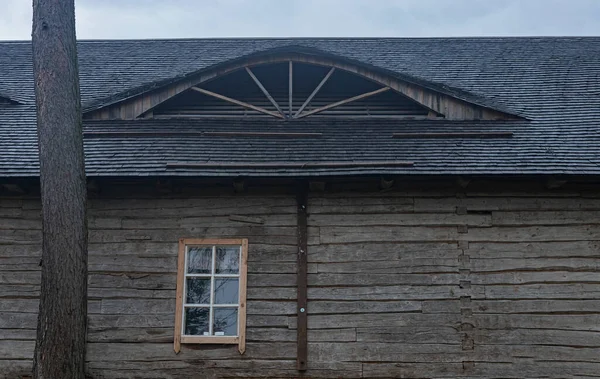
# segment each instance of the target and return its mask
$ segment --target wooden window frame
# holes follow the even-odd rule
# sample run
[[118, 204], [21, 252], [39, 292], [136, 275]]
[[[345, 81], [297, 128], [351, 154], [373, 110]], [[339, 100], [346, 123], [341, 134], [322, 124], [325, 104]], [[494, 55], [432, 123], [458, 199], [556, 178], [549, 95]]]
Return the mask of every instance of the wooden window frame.
[[[177, 284], [176, 299], [174, 350], [177, 354], [181, 349], [181, 344], [237, 344], [240, 354], [244, 354], [245, 350], [246, 326], [247, 269], [248, 243], [248, 239], [179, 239]], [[191, 245], [200, 245], [241, 246], [241, 258], [239, 268], [239, 292], [238, 317], [238, 335], [234, 337], [230, 336], [187, 336], [183, 334], [184, 283], [185, 278], [186, 256], [186, 247]]]

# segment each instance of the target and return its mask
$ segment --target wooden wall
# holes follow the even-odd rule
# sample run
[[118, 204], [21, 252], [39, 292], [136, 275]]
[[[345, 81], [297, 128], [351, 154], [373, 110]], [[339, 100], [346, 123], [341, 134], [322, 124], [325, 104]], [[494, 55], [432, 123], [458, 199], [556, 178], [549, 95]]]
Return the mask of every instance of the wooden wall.
[[[519, 191], [490, 193], [462, 192], [311, 193], [309, 200], [309, 347], [309, 369], [305, 376], [312, 378], [531, 378], [600, 377], [600, 195], [556, 190], [540, 192]], [[286, 195], [238, 196], [175, 199], [109, 199], [90, 201], [90, 245], [88, 373], [94, 378], [172, 378], [295, 377], [296, 217], [295, 197]], [[248, 318], [247, 351], [240, 357], [236, 346], [184, 346], [179, 356], [172, 349], [175, 297], [177, 240], [183, 237], [249, 237]], [[29, 373], [35, 337], [41, 232], [37, 199], [0, 199], [0, 377], [18, 378]], [[263, 219], [263, 225], [230, 220], [231, 214]]]

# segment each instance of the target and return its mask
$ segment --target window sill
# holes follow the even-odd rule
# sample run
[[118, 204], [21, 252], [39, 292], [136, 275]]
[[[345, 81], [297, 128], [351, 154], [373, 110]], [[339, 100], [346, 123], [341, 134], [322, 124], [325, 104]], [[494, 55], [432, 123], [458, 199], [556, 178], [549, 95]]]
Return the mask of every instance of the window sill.
[[239, 337], [231, 336], [180, 336], [180, 343], [185, 344], [239, 344]]

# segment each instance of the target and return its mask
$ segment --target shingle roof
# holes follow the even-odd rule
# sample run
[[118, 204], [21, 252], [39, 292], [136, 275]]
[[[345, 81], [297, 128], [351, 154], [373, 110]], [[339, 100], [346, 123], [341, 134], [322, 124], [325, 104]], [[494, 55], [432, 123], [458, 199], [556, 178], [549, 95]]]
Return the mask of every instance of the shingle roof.
[[[484, 105], [506, 110], [528, 119], [523, 121], [477, 122], [324, 119], [316, 117], [295, 122], [226, 120], [155, 120], [86, 122], [86, 130], [214, 130], [273, 130], [323, 132], [323, 137], [306, 139], [281, 138], [185, 136], [85, 136], [87, 175], [319, 175], [392, 173], [421, 174], [600, 174], [600, 38], [473, 38], [395, 39], [247, 39], [84, 41], [78, 43], [82, 101], [84, 108], [93, 108], [171, 80], [238, 58], [270, 49], [295, 48], [315, 49], [433, 86], [438, 90]], [[0, 104], [0, 176], [32, 176], [38, 174], [31, 51], [30, 42], [0, 42], [0, 93], [22, 105]], [[301, 161], [362, 161], [405, 160], [415, 162], [413, 167], [311, 168], [278, 170], [250, 168], [166, 168], [166, 162], [203, 162], [207, 160], [228, 162]], [[421, 131], [494, 130], [515, 132], [512, 138], [484, 139], [391, 139], [392, 132]]]

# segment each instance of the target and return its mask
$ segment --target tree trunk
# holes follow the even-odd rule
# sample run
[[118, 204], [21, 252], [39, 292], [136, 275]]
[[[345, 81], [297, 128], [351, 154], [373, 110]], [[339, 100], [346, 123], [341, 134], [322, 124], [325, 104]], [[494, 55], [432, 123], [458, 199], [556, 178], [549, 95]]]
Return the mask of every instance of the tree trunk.
[[40, 302], [33, 370], [34, 378], [53, 379], [85, 378], [85, 354], [87, 311], [87, 245], [86, 190], [78, 68], [75, 29], [74, 0], [33, 0], [33, 62], [36, 97], [43, 227], [42, 272]]

